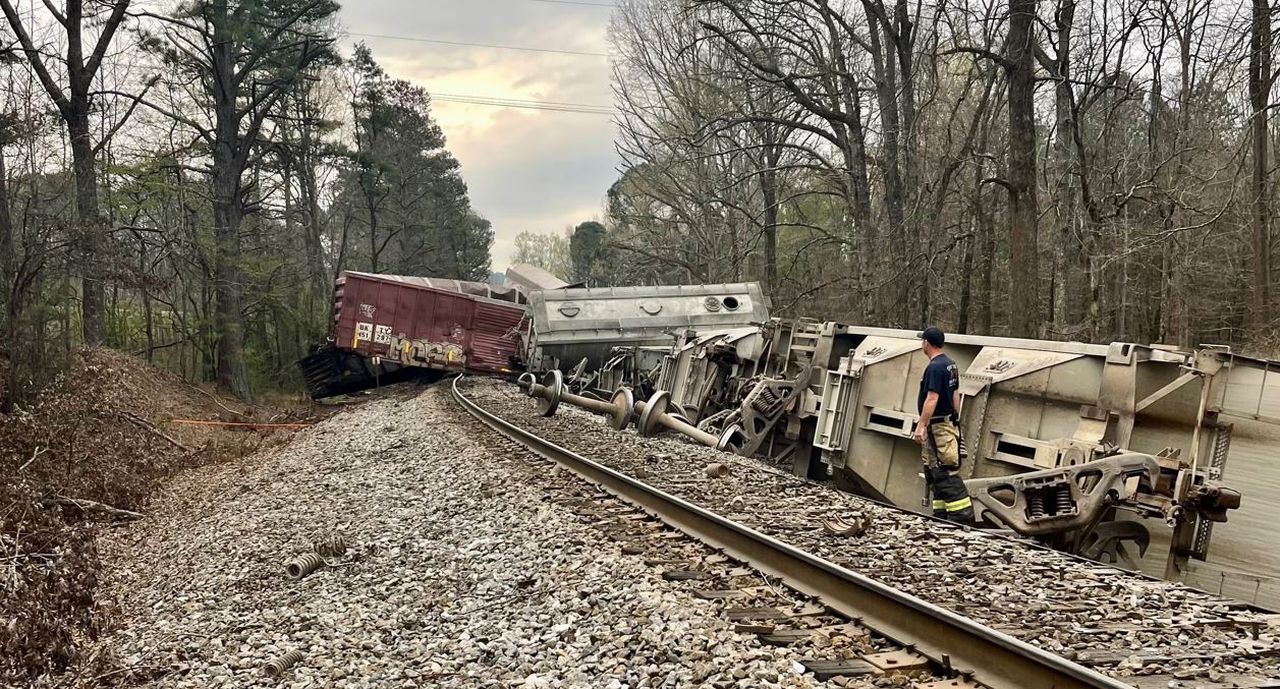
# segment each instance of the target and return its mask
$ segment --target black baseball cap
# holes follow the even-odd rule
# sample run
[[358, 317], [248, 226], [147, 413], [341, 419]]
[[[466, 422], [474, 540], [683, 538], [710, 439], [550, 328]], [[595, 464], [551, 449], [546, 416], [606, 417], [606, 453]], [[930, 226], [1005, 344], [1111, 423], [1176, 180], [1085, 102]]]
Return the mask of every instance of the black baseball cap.
[[945, 336], [942, 330], [936, 327], [931, 326], [926, 328], [917, 334], [919, 338], [928, 342], [935, 347], [942, 347], [945, 342]]

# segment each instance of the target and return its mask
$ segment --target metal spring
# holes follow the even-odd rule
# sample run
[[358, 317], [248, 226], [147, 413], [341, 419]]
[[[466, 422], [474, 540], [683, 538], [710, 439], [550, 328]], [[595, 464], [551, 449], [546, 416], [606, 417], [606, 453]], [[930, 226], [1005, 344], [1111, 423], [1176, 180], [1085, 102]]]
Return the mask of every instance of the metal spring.
[[1045, 516], [1045, 513], [1042, 496], [1039, 492], [1029, 492], [1027, 496], [1029, 514], [1031, 518], [1040, 518]]
[[1061, 486], [1055, 493], [1056, 513], [1060, 515], [1072, 512], [1076, 508], [1072, 498], [1071, 491], [1069, 486]]
[[344, 537], [340, 534], [330, 534], [313, 542], [313, 549], [319, 555], [324, 558], [335, 558], [343, 556], [347, 551], [347, 545]]
[[269, 677], [276, 678], [280, 676], [287, 670], [298, 663], [304, 658], [304, 654], [298, 650], [293, 650], [273, 659], [264, 665], [263, 670], [264, 674]]
[[753, 408], [764, 413], [768, 413], [771, 408], [779, 401], [771, 388], [766, 387], [761, 390], [752, 404]]
[[287, 562], [285, 566], [285, 570], [287, 575], [294, 580], [298, 580], [307, 576], [312, 573], [325, 563], [319, 554], [313, 552], [301, 555]]

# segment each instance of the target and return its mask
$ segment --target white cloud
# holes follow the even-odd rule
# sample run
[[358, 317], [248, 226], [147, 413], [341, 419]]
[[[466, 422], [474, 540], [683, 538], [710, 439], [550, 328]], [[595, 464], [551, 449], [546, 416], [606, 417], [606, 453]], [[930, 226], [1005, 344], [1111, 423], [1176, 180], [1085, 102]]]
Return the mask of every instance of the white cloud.
[[[436, 101], [435, 114], [448, 139], [448, 147], [460, 161], [474, 207], [495, 225], [494, 270], [503, 270], [509, 263], [514, 237], [522, 231], [551, 232], [599, 216], [605, 193], [616, 177], [617, 160], [613, 147], [614, 126], [607, 115], [503, 108]], [[610, 104], [608, 59], [601, 57], [542, 53], [475, 47], [461, 47], [352, 35], [351, 42], [364, 41], [391, 76], [409, 80], [433, 92], [604, 105]], [[517, 0], [435, 0], [428, 2], [375, 0], [346, 3], [342, 15], [349, 32], [606, 53], [608, 9]]]

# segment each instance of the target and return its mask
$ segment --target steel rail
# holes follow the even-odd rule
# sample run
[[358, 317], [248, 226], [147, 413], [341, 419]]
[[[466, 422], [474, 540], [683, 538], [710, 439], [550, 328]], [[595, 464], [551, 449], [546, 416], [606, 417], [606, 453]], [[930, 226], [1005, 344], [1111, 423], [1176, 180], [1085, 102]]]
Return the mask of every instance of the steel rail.
[[624, 500], [645, 509], [669, 525], [704, 542], [810, 596], [873, 631], [991, 689], [1134, 689], [1129, 685], [816, 556], [646, 484], [531, 433], [480, 407], [459, 390], [460, 375], [452, 383], [453, 398], [471, 415], [504, 436], [561, 465]]

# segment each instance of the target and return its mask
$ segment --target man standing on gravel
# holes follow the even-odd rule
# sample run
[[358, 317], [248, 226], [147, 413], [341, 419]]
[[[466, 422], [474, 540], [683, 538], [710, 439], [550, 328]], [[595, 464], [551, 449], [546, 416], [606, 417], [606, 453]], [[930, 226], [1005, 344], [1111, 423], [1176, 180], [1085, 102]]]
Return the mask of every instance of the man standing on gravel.
[[925, 479], [931, 497], [934, 516], [965, 524], [971, 524], [974, 516], [971, 501], [963, 481], [958, 474], [960, 468], [958, 414], [960, 403], [957, 365], [941, 350], [946, 340], [943, 331], [936, 327], [928, 327], [918, 334], [922, 342], [922, 349], [929, 359], [921, 380], [918, 398], [918, 409], [920, 416], [912, 438], [922, 446], [922, 460], [925, 466]]

